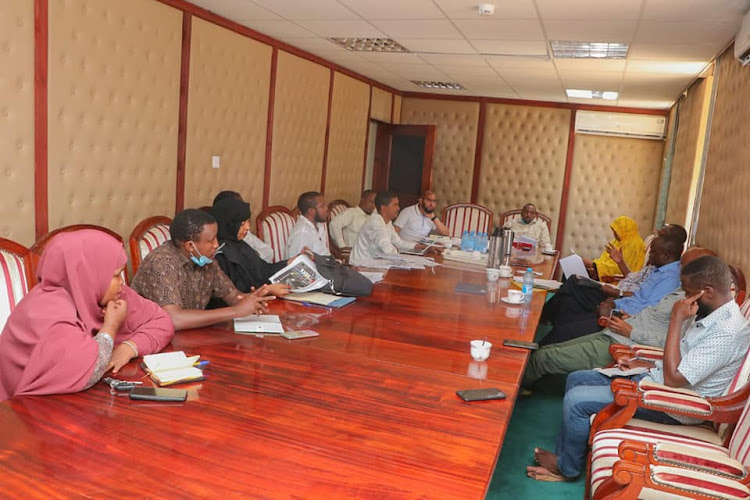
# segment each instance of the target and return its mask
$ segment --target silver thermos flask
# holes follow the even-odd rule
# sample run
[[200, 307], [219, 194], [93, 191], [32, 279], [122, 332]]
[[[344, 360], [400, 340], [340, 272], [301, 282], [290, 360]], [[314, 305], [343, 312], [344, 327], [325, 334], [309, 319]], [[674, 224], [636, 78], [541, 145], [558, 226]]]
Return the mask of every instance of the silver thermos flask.
[[510, 260], [513, 246], [514, 236], [515, 236], [514, 231], [507, 227], [504, 227], [502, 231], [503, 233], [503, 242], [502, 261], [502, 265], [506, 266], [510, 264]]
[[490, 239], [488, 254], [488, 268], [499, 268], [503, 260], [503, 233], [501, 227], [496, 227]]

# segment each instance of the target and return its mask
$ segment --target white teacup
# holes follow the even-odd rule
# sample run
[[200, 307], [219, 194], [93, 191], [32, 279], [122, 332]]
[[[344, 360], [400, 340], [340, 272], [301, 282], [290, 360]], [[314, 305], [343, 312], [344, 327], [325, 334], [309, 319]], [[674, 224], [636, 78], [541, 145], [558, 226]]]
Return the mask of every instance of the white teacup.
[[506, 299], [508, 302], [515, 303], [520, 303], [522, 302], [524, 297], [524, 293], [523, 292], [519, 290], [515, 290], [511, 289], [512, 290], [508, 290]]
[[497, 282], [501, 275], [501, 273], [499, 269], [491, 268], [487, 268], [486, 271], [487, 276], [487, 280], [491, 282]]
[[498, 270], [500, 273], [500, 277], [511, 277], [513, 273], [512, 272], [512, 268], [509, 266], [499, 266]]
[[471, 351], [471, 355], [474, 360], [479, 362], [484, 361], [489, 358], [492, 345], [491, 343], [485, 340], [470, 340]]
[[555, 252], [555, 251], [554, 247], [550, 244], [551, 245], [547, 245], [544, 247], [544, 251], [550, 253]]

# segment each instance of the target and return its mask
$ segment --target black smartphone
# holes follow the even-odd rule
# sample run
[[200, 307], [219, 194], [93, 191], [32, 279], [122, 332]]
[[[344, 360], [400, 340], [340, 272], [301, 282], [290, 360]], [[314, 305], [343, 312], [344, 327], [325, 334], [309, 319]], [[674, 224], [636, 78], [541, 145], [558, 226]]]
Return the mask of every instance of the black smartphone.
[[181, 402], [187, 400], [187, 390], [181, 389], [170, 389], [151, 387], [135, 387], [130, 393], [130, 398], [136, 400], [162, 401], [175, 402]]
[[611, 314], [613, 317], [622, 318], [622, 312], [618, 310], [614, 310], [614, 308], [611, 313]]
[[465, 401], [469, 402], [478, 401], [482, 401], [500, 399], [505, 399], [506, 395], [497, 388], [485, 388], [481, 389], [461, 390], [455, 392], [459, 397]]
[[536, 343], [510, 339], [506, 339], [502, 342], [504, 346], [523, 348], [531, 350], [535, 350], [539, 348], [539, 345]]

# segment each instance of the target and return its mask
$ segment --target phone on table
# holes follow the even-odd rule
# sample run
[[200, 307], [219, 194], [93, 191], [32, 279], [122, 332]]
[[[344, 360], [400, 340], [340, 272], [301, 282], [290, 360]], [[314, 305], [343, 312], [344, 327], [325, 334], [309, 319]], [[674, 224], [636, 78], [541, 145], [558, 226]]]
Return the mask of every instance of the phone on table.
[[505, 339], [503, 342], [504, 347], [505, 346], [523, 348], [531, 350], [535, 350], [539, 348], [538, 344], [534, 342], [530, 342], [510, 339]]
[[611, 312], [611, 317], [623, 318], [622, 317], [623, 313], [621, 311], [613, 309]]
[[176, 402], [181, 402], [187, 400], [187, 390], [181, 389], [171, 389], [151, 387], [134, 387], [129, 395], [130, 399], [139, 400], [157, 401]]
[[505, 399], [506, 395], [497, 388], [481, 388], [483, 389], [459, 390], [455, 393], [462, 399], [467, 402]]
[[284, 332], [280, 334], [280, 336], [289, 340], [293, 340], [300, 339], [315, 337], [319, 336], [319, 333], [312, 330], [306, 329], [308, 330], [292, 331]]

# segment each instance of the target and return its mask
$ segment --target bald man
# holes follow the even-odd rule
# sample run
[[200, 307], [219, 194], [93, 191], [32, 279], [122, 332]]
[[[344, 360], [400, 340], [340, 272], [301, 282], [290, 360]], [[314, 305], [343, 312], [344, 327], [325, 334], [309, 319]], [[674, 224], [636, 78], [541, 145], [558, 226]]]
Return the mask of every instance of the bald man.
[[414, 242], [417, 242], [429, 235], [432, 231], [436, 231], [443, 236], [447, 236], [449, 231], [442, 221], [440, 221], [435, 211], [437, 203], [437, 197], [433, 191], [427, 190], [423, 194], [419, 199], [417, 204], [407, 207], [402, 210], [393, 224], [401, 239]]

